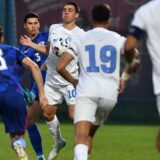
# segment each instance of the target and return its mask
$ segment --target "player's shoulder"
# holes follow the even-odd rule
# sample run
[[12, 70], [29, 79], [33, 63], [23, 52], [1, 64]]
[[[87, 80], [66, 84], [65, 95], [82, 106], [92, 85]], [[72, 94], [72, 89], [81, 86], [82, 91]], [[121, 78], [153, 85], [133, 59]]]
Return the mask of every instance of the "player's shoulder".
[[77, 26], [76, 25], [75, 30], [83, 34], [84, 33], [86, 32], [81, 28]]
[[10, 55], [14, 56], [16, 54], [23, 54], [23, 52], [18, 48], [17, 47], [5, 44], [1, 44], [3, 45], [0, 45], [0, 50], [1, 48], [2, 52], [8, 55]]
[[57, 24], [52, 24], [49, 29], [50, 31], [64, 27], [63, 26], [63, 24], [61, 23]]
[[148, 13], [149, 12], [152, 10], [155, 12], [156, 12], [156, 8], [158, 8], [158, 11], [160, 6], [160, 1], [158, 0], [153, 0], [151, 1], [150, 1], [139, 7], [136, 11], [136, 15], [139, 14], [141, 14], [141, 12], [144, 16], [144, 12]]
[[19, 49], [17, 47], [6, 44], [1, 44], [0, 47], [0, 49], [4, 49], [13, 50], [18, 50], [19, 52]]
[[114, 37], [118, 39], [119, 38], [124, 38], [122, 35], [114, 31], [110, 30], [108, 30], [109, 34], [110, 34]]
[[39, 34], [44, 37], [48, 36], [48, 32], [40, 32]]
[[90, 37], [96, 36], [97, 38], [98, 34], [100, 36], [105, 36], [103, 37], [107, 36], [111, 36], [117, 38], [121, 38], [122, 36], [118, 33], [114, 31], [109, 30], [104, 28], [94, 28], [90, 30], [86, 32], [87, 33], [83, 35], [88, 36], [92, 36]]

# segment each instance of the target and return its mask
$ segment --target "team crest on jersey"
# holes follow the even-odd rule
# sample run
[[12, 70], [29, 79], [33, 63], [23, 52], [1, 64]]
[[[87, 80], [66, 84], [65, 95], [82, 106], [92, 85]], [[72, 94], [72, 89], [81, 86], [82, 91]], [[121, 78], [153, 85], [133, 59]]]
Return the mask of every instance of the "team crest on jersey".
[[148, 1], [149, 0], [125, 0], [125, 3], [135, 6], [140, 5]]

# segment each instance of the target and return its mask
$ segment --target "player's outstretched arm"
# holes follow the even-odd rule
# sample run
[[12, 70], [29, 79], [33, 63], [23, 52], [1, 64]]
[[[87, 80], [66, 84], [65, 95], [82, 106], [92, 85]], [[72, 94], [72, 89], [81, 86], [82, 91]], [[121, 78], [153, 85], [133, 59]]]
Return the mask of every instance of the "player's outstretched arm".
[[41, 73], [39, 68], [37, 64], [33, 62], [30, 58], [26, 57], [28, 58], [24, 58], [22, 61], [23, 65], [27, 68], [31, 70], [33, 77], [37, 85], [39, 92], [39, 97], [40, 103], [43, 109], [45, 109], [45, 108], [48, 103], [48, 101], [46, 97], [45, 96], [44, 92], [43, 81]]
[[43, 53], [44, 54], [48, 54], [49, 53], [49, 49], [50, 45], [46, 46], [40, 45], [33, 42], [31, 41], [33, 40], [29, 39], [31, 38], [26, 35], [22, 35], [24, 36], [21, 36], [20, 40], [20, 44], [23, 45], [28, 46], [34, 49], [39, 52]]

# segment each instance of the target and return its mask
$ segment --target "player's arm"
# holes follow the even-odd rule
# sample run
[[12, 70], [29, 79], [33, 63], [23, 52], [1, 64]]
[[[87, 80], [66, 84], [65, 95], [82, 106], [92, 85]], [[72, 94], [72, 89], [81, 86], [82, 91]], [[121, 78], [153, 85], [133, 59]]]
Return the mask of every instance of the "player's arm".
[[137, 44], [138, 42], [145, 33], [146, 32], [142, 29], [138, 27], [133, 25], [133, 27], [132, 25], [129, 29], [129, 32], [127, 38], [125, 42], [124, 48], [124, 52], [127, 63], [132, 63], [132, 62], [134, 58], [135, 51], [134, 51], [137, 46]]
[[78, 80], [74, 79], [74, 77], [70, 74], [66, 68], [66, 67], [74, 58], [70, 53], [66, 52], [64, 52], [64, 53], [59, 59], [58, 63], [56, 67], [57, 72], [65, 79], [69, 82], [73, 84], [74, 86], [75, 87], [76, 87]]
[[40, 45], [33, 42], [32, 41], [27, 35], [23, 35], [25, 36], [21, 36], [20, 41], [21, 44], [27, 46], [28, 46], [34, 49], [39, 52], [43, 53], [44, 54], [48, 54], [49, 53], [49, 49], [50, 45], [49, 43], [47, 46]]
[[136, 72], [137, 72], [138, 68], [139, 70], [140, 64], [140, 58], [138, 50], [134, 48], [131, 52], [133, 53], [128, 52], [130, 53], [128, 54], [133, 54], [133, 58], [132, 63], [126, 63], [126, 65], [124, 69], [120, 79], [119, 94], [123, 93], [126, 87], [126, 82], [130, 77], [130, 75]]
[[135, 51], [136, 45], [137, 47], [138, 39], [137, 38], [131, 35], [129, 35], [126, 40], [125, 45], [124, 52], [127, 63], [132, 63], [134, 57]]
[[22, 63], [25, 67], [26, 68], [30, 69], [32, 73], [34, 79], [37, 85], [39, 92], [40, 102], [43, 108], [44, 110], [45, 108], [48, 103], [48, 101], [46, 97], [45, 96], [44, 92], [43, 81], [41, 73], [39, 68], [37, 64], [33, 62], [30, 58], [27, 57], [23, 59], [22, 62]]

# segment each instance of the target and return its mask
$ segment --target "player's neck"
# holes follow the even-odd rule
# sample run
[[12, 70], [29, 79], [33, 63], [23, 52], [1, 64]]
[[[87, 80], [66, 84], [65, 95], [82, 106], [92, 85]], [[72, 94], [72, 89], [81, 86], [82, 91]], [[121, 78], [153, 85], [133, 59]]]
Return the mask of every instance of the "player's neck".
[[100, 23], [96, 22], [93, 22], [94, 29], [95, 28], [108, 28], [109, 24], [108, 21], [105, 21]]
[[75, 22], [71, 23], [67, 23], [69, 24], [65, 23], [64, 22], [63, 27], [69, 30], [71, 30], [75, 28], [76, 26]]
[[30, 34], [28, 35], [32, 40], [36, 38], [39, 32], [37, 32], [37, 33], [33, 35], [34, 34]]

